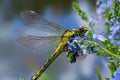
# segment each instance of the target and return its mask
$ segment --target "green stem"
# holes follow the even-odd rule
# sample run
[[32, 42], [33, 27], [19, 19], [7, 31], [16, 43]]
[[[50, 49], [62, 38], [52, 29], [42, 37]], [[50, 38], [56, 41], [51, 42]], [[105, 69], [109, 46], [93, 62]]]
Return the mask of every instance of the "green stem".
[[96, 64], [96, 71], [98, 78], [98, 80], [102, 80], [102, 76], [100, 72], [99, 66]]
[[82, 40], [85, 42], [89, 42], [87, 43], [93, 44], [98, 47], [104, 51], [108, 54], [112, 56], [113, 56], [120, 61], [120, 58], [116, 55], [103, 47], [96, 43], [89, 40]]

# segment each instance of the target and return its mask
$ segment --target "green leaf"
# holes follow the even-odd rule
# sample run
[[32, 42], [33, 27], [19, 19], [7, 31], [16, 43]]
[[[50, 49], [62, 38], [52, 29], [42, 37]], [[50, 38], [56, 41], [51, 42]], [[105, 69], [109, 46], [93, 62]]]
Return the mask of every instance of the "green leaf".
[[120, 38], [114, 38], [114, 40], [120, 41]]
[[108, 37], [109, 36], [111, 31], [110, 32], [110, 27], [109, 23], [106, 23], [106, 28], [107, 32], [106, 30], [107, 36]]
[[86, 37], [90, 39], [91, 39], [94, 32], [95, 31], [89, 31]]
[[115, 54], [117, 54], [117, 53], [119, 49], [119, 48], [108, 40], [104, 41], [106, 42], [102, 42], [104, 47], [111, 52]]
[[86, 15], [75, 1], [74, 3], [73, 1], [72, 6], [73, 8], [83, 20], [88, 21], [88, 17]]
[[72, 51], [68, 50], [68, 53], [66, 59], [67, 62], [72, 62], [70, 63], [75, 62], [76, 62], [76, 58], [74, 57], [75, 55]]
[[112, 77], [113, 75], [116, 70], [116, 66], [114, 62], [114, 59], [111, 58], [109, 61], [109, 62], [108, 66], [111, 72]]
[[[83, 41], [88, 43], [93, 44], [105, 52], [109, 55], [114, 57], [119, 61], [120, 61], [120, 57], [119, 57], [117, 53], [117, 55], [113, 53], [109, 50], [108, 49], [103, 47], [96, 43], [89, 40], [85, 40]], [[118, 50], [119, 50], [119, 49], [118, 48]], [[117, 50], [117, 52], [118, 52], [118, 51]]]
[[109, 57], [109, 55], [102, 50], [96, 50], [94, 53], [97, 55], [104, 57]]
[[67, 62], [75, 63], [76, 62], [76, 58], [79, 57], [78, 53], [74, 53], [70, 50], [68, 50], [68, 53], [66, 59]]
[[110, 78], [105, 78], [105, 80], [110, 80]]
[[102, 80], [102, 78], [99, 67], [96, 63], [96, 71], [98, 78], [98, 80]]
[[71, 58], [73, 57], [73, 53], [68, 53], [67, 58], [66, 56], [66, 61], [69, 62], [71, 62], [72, 59]]

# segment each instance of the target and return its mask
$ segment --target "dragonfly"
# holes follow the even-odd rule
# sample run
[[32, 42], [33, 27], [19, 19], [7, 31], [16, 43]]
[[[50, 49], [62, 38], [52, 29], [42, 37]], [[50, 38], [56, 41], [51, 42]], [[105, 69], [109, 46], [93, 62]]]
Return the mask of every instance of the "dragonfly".
[[[44, 18], [37, 13], [33, 11], [29, 10], [26, 10], [21, 13], [21, 17], [22, 17], [24, 21], [33, 27], [35, 27], [39, 29], [40, 31], [52, 33], [53, 34], [54, 32], [54, 35], [46, 36], [42, 35], [42, 36], [29, 35], [21, 37], [16, 40], [17, 45], [25, 47], [35, 48], [38, 49], [42, 49], [47, 47], [43, 47], [47, 45], [51, 46], [48, 44], [53, 44], [54, 42], [59, 41], [57, 44], [57, 46], [54, 50], [50, 57], [49, 58], [39, 70], [32, 76], [31, 80], [38, 80], [42, 74], [50, 65], [60, 54], [68, 50], [67, 49], [66, 47], [68, 46], [67, 40], [68, 41], [72, 39], [76, 36], [81, 36], [85, 34], [88, 30], [88, 28], [86, 27], [79, 27], [71, 29], [65, 30], [67, 29], [65, 29], [61, 26], [52, 22], [49, 21]], [[45, 54], [44, 52], [43, 54]]]

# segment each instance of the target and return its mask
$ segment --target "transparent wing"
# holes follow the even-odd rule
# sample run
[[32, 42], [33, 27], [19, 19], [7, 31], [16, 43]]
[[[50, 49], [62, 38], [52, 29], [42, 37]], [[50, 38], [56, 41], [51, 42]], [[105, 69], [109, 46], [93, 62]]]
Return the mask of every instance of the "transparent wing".
[[62, 37], [56, 36], [49, 36], [43, 37], [30, 35], [26, 35], [28, 36], [22, 37], [16, 40], [17, 45], [23, 47], [31, 49], [36, 51], [36, 50], [41, 52], [42, 54], [43, 52], [46, 53], [44, 51], [48, 52], [49, 51], [54, 50], [57, 46], [57, 45], [59, 42], [61, 38]]
[[53, 33], [60, 34], [64, 34], [62, 33], [66, 30], [64, 28], [59, 25], [55, 24], [51, 22], [50, 22], [42, 17], [38, 14], [33, 11], [29, 10], [26, 10], [21, 13], [21, 17], [29, 24], [33, 27], [37, 27], [38, 28], [42, 31], [46, 31], [51, 33], [55, 32]]
[[29, 59], [30, 63], [30, 65], [27, 61], [26, 63], [28, 64], [25, 64], [29, 67], [30, 67], [31, 70], [38, 70], [38, 68], [37, 67], [40, 66], [38, 67], [42, 66], [44, 63], [50, 56], [54, 51], [58, 45], [59, 41], [60, 43], [61, 37], [62, 36], [58, 37], [60, 36], [48, 36], [44, 37], [29, 35], [22, 37], [16, 40], [17, 45], [19, 46], [28, 48], [32, 50], [38, 51], [38, 54], [36, 54], [36, 52], [35, 51], [35, 55], [37, 55], [36, 57], [36, 61], [38, 61], [40, 62], [37, 62], [38, 64], [38, 66], [36, 66], [37, 65], [33, 63], [35, 62], [32, 63]]

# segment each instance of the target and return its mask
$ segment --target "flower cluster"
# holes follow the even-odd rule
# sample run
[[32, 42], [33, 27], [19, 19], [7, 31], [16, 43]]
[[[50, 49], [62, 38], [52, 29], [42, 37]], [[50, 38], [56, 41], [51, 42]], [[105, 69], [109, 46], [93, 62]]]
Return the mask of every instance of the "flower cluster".
[[[98, 15], [97, 19], [89, 19], [88, 17], [88, 21], [87, 21], [89, 25], [92, 29], [91, 31], [93, 32], [92, 36], [92, 40], [89, 40], [89, 39], [85, 41], [86, 42], [90, 44], [88, 45], [94, 45], [94, 53], [100, 56], [102, 56], [108, 59], [108, 66], [110, 70], [112, 75], [111, 74], [112, 78], [107, 78], [105, 79], [112, 80], [120, 80], [120, 52], [120, 24], [120, 0], [97, 0], [96, 5], [97, 5], [96, 12]], [[96, 26], [97, 23], [101, 23], [99, 22], [101, 21], [104, 20], [105, 22], [104, 26], [106, 29], [105, 35], [104, 36], [102, 35], [98, 35], [94, 34], [94, 32], [93, 27]], [[99, 72], [97, 72], [99, 80], [103, 79], [99, 76], [101, 76], [99, 70], [97, 71]], [[70, 47], [73, 52], [74, 50]], [[88, 51], [88, 47], [86, 50]], [[79, 51], [78, 49], [75, 50]], [[81, 17], [83, 16], [81, 15], [80, 15]], [[82, 42], [84, 43], [84, 41]], [[117, 68], [117, 72], [116, 70]], [[114, 77], [113, 75], [114, 73]], [[80, 48], [81, 50], [81, 47]]]
[[120, 24], [119, 26], [120, 20], [120, 16], [119, 18], [120, 14], [119, 15], [120, 11], [120, 5], [119, 7], [120, 1], [118, 0], [117, 0], [113, 2], [113, 9], [111, 11], [110, 16], [108, 20], [108, 22], [110, 29], [110, 33], [109, 38], [113, 44], [114, 44], [119, 47], [120, 47], [120, 39], [119, 41], [120, 35], [119, 37], [120, 33]]
[[[119, 18], [120, 14], [120, 7], [119, 3], [120, 5], [120, 0], [97, 0], [97, 3], [96, 3], [98, 7], [97, 6], [97, 10], [96, 10], [98, 15], [100, 18], [101, 20], [101, 17], [105, 17], [103, 18], [105, 19], [107, 24], [106, 23], [106, 27], [108, 27], [108, 42], [110, 42], [106, 44], [105, 42], [105, 46], [111, 53], [112, 51], [114, 55], [115, 53], [117, 57], [119, 55], [120, 41], [120, 23], [119, 25], [120, 21], [120, 16]], [[115, 59], [111, 57], [113, 56], [110, 57], [113, 59], [112, 64], [109, 59], [109, 64], [113, 65], [110, 67], [109, 67], [111, 71], [112, 75], [114, 72], [114, 76], [111, 78], [109, 79], [112, 80], [120, 80], [120, 68], [116, 69], [118, 70], [116, 72], [114, 67], [118, 67], [116, 65], [120, 64], [119, 63], [119, 61], [113, 60]], [[117, 64], [114, 64], [114, 62], [117, 62]], [[108, 47], [110, 46], [111, 44], [111, 47]], [[109, 46], [107, 46], [108, 44]], [[118, 58], [119, 60], [119, 57]]]
[[98, 15], [100, 20], [102, 16], [101, 15], [108, 10], [109, 10], [110, 7], [111, 9], [112, 3], [114, 0], [97, 0], [96, 4], [97, 6], [96, 12]]
[[[100, 18], [101, 20], [102, 16], [107, 18], [106, 21], [107, 25], [109, 28], [109, 38], [111, 42], [112, 43], [119, 47], [120, 47], [120, 43], [119, 45], [120, 41], [120, 38], [119, 40], [120, 36], [119, 37], [120, 33], [120, 24], [119, 26], [120, 20], [120, 16], [119, 18], [120, 14], [119, 15], [120, 11], [120, 8], [119, 3], [120, 5], [120, 0], [97, 0], [96, 4], [97, 6], [96, 12], [97, 12], [99, 20]], [[105, 16], [106, 15], [108, 16]]]
[[81, 44], [78, 42], [81, 42], [79, 41], [83, 39], [79, 36], [75, 37], [71, 42], [71, 40], [67, 42], [68, 44], [68, 54], [66, 59], [68, 59], [66, 60], [72, 63], [76, 62], [76, 58], [80, 56], [78, 55], [82, 55], [86, 54], [86, 49], [82, 48]]
[[87, 43], [86, 42], [82, 42], [82, 40], [86, 40], [87, 39], [85, 35], [84, 38], [79, 36], [77, 36], [72, 40], [70, 40], [66, 43], [68, 43], [68, 54], [66, 60], [67, 58], [67, 61], [72, 63], [76, 62], [76, 58], [79, 57], [82, 59], [84, 59], [87, 55], [88, 53], [92, 53], [93, 47], [89, 47], [91, 46]]
[[120, 47], [120, 28], [119, 25], [116, 29], [115, 27], [113, 31], [111, 31], [111, 35], [109, 37], [112, 43], [119, 47]]

